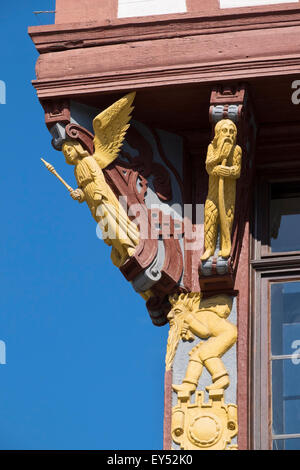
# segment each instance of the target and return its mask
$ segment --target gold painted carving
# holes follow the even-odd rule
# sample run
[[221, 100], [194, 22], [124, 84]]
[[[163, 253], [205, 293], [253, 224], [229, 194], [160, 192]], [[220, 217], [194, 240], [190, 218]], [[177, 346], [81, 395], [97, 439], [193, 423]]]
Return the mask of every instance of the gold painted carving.
[[209, 392], [209, 399], [208, 403], [204, 403], [204, 391], [196, 392], [195, 403], [191, 403], [190, 400], [179, 400], [178, 404], [173, 408], [172, 417], [172, 437], [174, 442], [180, 445], [180, 448], [184, 450], [232, 450], [238, 447], [234, 445], [230, 445], [232, 438], [236, 436], [238, 431], [237, 416], [237, 406], [232, 404], [224, 405], [224, 390], [213, 390]]
[[[178, 403], [173, 409], [172, 416], [172, 434], [175, 442], [180, 444], [182, 449], [208, 448], [213, 449], [225, 449], [237, 432], [236, 413], [236, 405], [224, 405], [224, 391], [229, 385], [229, 374], [221, 358], [235, 343], [237, 339], [237, 327], [227, 320], [232, 308], [232, 298], [225, 295], [214, 296], [203, 300], [200, 293], [192, 293], [169, 296], [172, 308], [168, 315], [170, 326], [167, 348], [166, 361], [166, 369], [171, 370], [177, 348], [180, 340], [194, 342], [197, 336], [200, 340], [189, 353], [189, 361], [182, 384], [173, 384], [172, 388], [177, 393]], [[190, 403], [191, 395], [196, 391], [204, 366], [212, 378], [212, 384], [206, 387], [210, 400], [208, 404], [203, 403], [205, 391], [197, 392], [195, 404]], [[232, 412], [234, 416], [234, 425], [230, 424]]]
[[126, 212], [105, 180], [102, 170], [116, 159], [123, 142], [129, 123], [133, 109], [132, 104], [136, 93], [130, 93], [116, 102], [97, 116], [93, 121], [93, 125], [95, 134], [94, 141], [95, 152], [91, 156], [77, 140], [68, 140], [64, 141], [62, 149], [67, 164], [75, 166], [75, 175], [78, 185], [77, 189], [70, 191], [71, 197], [81, 203], [86, 200], [93, 218], [97, 221], [102, 233], [102, 237], [107, 245], [112, 246], [111, 257], [114, 264], [119, 267], [125, 262], [128, 257], [132, 256], [139, 241], [139, 231], [137, 227], [128, 217]]
[[205, 244], [205, 251], [201, 259], [203, 261], [214, 255], [218, 234], [218, 229], [220, 229], [220, 247], [219, 256], [225, 258], [229, 257], [231, 249], [231, 235], [234, 216], [236, 193], [236, 180], [240, 177], [242, 154], [242, 149], [236, 143], [237, 133], [237, 129], [234, 123], [230, 119], [226, 119], [218, 122], [215, 127], [215, 136], [208, 148], [206, 163], [206, 169], [209, 175], [209, 187], [208, 194], [205, 205], [205, 220], [204, 224]]
[[204, 366], [212, 376], [212, 385], [208, 386], [206, 390], [220, 389], [224, 389], [228, 387], [229, 383], [229, 378], [228, 373], [221, 359], [224, 353], [230, 349], [235, 343], [237, 339], [237, 327], [227, 320], [232, 308], [232, 299], [228, 296], [224, 295], [216, 296], [203, 300], [200, 293], [193, 293], [170, 296], [169, 298], [172, 308], [168, 315], [170, 325], [170, 329], [167, 348], [166, 363], [167, 370], [171, 368], [180, 338], [186, 341], [194, 341], [196, 336], [201, 339], [205, 339], [207, 341], [201, 341], [190, 351], [190, 357], [185, 377], [181, 385], [173, 385], [173, 389], [178, 393], [178, 397], [183, 398], [188, 398], [196, 389]]

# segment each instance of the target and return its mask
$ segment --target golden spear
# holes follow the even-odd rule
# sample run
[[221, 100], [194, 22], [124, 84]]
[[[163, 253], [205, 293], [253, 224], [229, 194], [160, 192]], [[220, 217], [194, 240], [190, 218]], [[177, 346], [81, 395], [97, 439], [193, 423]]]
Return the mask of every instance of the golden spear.
[[64, 179], [57, 173], [55, 169], [51, 164], [47, 162], [43, 159], [41, 157], [41, 160], [45, 165], [48, 170], [57, 177], [68, 190], [70, 193], [74, 191], [72, 187], [66, 183]]

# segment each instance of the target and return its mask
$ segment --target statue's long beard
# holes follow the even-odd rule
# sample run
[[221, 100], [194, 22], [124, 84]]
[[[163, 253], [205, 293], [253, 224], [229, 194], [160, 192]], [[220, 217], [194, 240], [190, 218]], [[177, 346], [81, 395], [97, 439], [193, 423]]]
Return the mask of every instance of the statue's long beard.
[[224, 139], [221, 143], [220, 154], [222, 158], [222, 161], [225, 157], [227, 159], [229, 156], [233, 147], [233, 144], [230, 142], [226, 141], [226, 139]]
[[179, 342], [181, 338], [181, 332], [183, 324], [183, 318], [181, 318], [177, 316], [173, 321], [172, 326], [170, 327], [167, 345], [166, 361], [166, 370], [170, 370], [172, 366], [175, 356]]

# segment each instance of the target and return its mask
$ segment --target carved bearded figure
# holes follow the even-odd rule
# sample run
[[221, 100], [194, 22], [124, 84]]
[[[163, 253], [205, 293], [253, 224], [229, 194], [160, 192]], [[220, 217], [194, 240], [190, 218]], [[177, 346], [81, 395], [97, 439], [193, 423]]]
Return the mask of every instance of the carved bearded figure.
[[220, 236], [220, 247], [219, 256], [225, 258], [229, 257], [231, 249], [231, 234], [234, 217], [235, 202], [236, 196], [236, 180], [240, 177], [241, 167], [242, 150], [236, 143], [237, 129], [234, 123], [230, 119], [218, 121], [215, 127], [215, 136], [208, 148], [206, 163], [206, 169], [209, 175], [209, 187], [208, 194], [205, 205], [205, 219], [204, 223], [205, 243], [205, 251], [200, 260], [204, 261], [214, 255], [219, 230]]

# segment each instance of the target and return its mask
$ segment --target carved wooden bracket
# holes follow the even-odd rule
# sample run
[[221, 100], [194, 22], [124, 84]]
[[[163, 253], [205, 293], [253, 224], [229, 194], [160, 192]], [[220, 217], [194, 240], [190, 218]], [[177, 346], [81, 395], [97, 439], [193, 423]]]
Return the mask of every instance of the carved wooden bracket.
[[237, 186], [235, 216], [232, 233], [232, 244], [230, 256], [223, 266], [218, 266], [219, 261], [214, 256], [210, 268], [204, 275], [203, 264], [200, 262], [199, 272], [200, 286], [202, 290], [207, 292], [216, 290], [224, 292], [232, 291], [234, 288], [235, 279], [239, 258], [242, 246], [242, 242], [245, 225], [247, 221], [250, 198], [250, 189], [253, 173], [257, 129], [252, 105], [248, 88], [243, 83], [236, 86], [218, 86], [213, 89], [211, 95], [209, 113], [209, 117], [213, 130], [217, 122], [223, 119], [230, 119], [236, 124], [238, 132], [237, 135], [237, 143], [242, 149], [243, 153], [241, 175], [237, 182]]
[[[145, 200], [151, 179], [155, 194], [163, 204], [173, 199], [172, 188], [170, 173], [174, 173], [180, 192], [183, 187], [182, 181], [165, 154], [157, 133], [153, 130], [153, 135], [160, 155], [162, 163], [158, 163], [154, 156], [152, 148], [143, 135], [132, 125], [126, 135], [126, 140], [130, 147], [136, 149], [137, 153], [134, 157], [123, 149], [117, 160], [103, 170], [106, 181], [117, 197], [124, 199], [129, 217], [139, 225], [141, 234], [146, 232], [146, 236], [142, 236], [134, 254], [119, 269], [136, 291], [147, 298], [151, 291], [151, 296], [146, 305], [154, 324], [163, 326], [167, 321], [167, 300], [168, 295], [179, 289], [179, 284], [183, 271], [183, 255], [178, 236], [183, 236], [183, 228], [179, 231], [178, 227], [182, 226], [182, 221], [177, 221], [169, 218], [168, 236], [164, 236], [165, 216], [162, 210], [148, 207]], [[93, 134], [83, 127], [71, 122], [70, 106], [68, 100], [43, 101], [45, 113], [46, 124], [53, 137], [52, 144], [56, 150], [61, 150], [63, 141], [67, 139], [77, 140], [90, 155], [94, 154]]]
[[41, 103], [44, 109], [45, 113], [45, 123], [49, 130], [56, 124], [60, 123], [61, 124], [66, 124], [70, 122], [70, 109], [69, 100], [65, 99], [58, 99], [56, 100], [41, 100]]
[[[165, 237], [163, 233], [164, 215], [162, 211], [148, 208], [145, 203], [145, 197], [148, 187], [148, 178], [152, 178], [154, 190], [159, 199], [163, 202], [169, 201], [172, 197], [172, 190], [169, 172], [172, 168], [167, 169], [163, 165], [153, 161], [152, 149], [140, 133], [133, 126], [129, 129], [126, 139], [130, 146], [139, 150], [139, 155], [133, 158], [122, 150], [120, 157], [112, 164], [103, 171], [108, 183], [118, 197], [125, 196], [127, 200], [129, 217], [131, 213], [131, 208], [140, 207], [140, 212], [135, 219], [143, 229], [142, 234], [146, 228], [148, 236], [142, 237], [134, 255], [126, 261], [120, 269], [127, 280], [131, 282], [137, 292], [151, 290], [152, 295], [146, 305], [153, 323], [159, 326], [167, 323], [167, 296], [179, 289], [179, 283], [183, 270], [183, 255], [178, 238], [178, 232], [175, 228], [175, 222], [182, 223], [171, 218], [168, 229], [169, 236]], [[154, 225], [159, 228], [153, 230]], [[136, 216], [135, 211], [131, 216]]]

